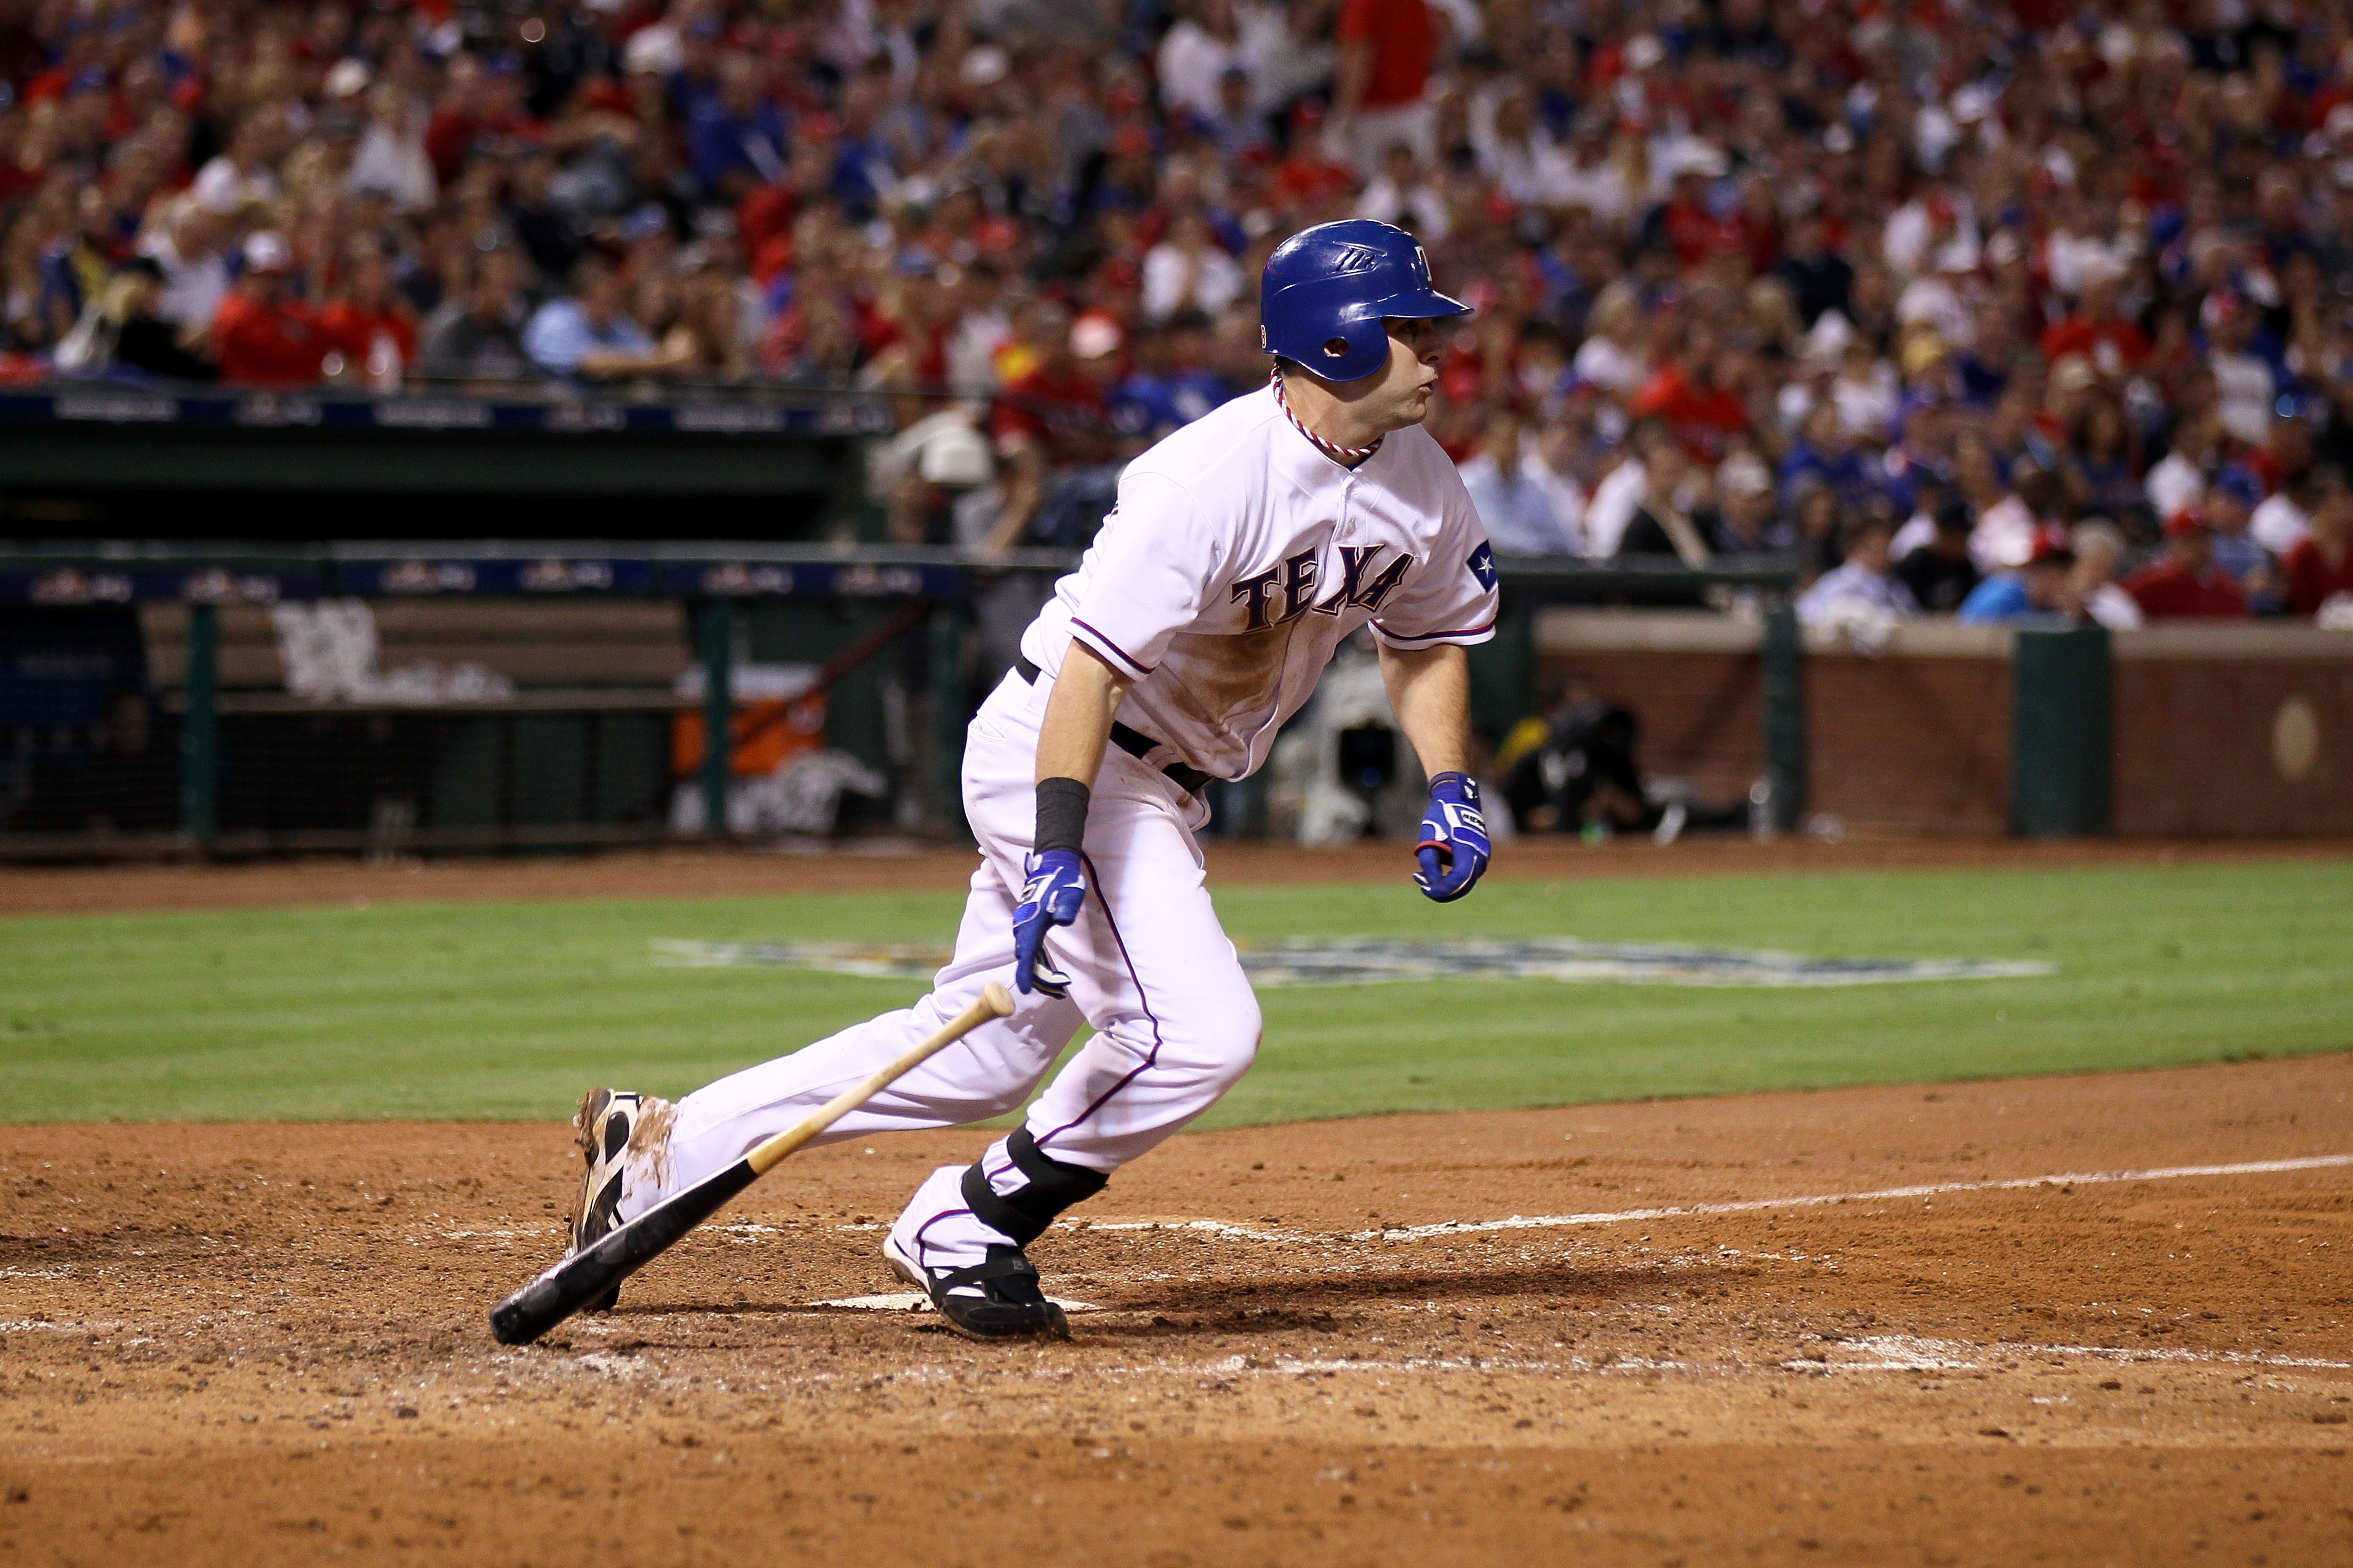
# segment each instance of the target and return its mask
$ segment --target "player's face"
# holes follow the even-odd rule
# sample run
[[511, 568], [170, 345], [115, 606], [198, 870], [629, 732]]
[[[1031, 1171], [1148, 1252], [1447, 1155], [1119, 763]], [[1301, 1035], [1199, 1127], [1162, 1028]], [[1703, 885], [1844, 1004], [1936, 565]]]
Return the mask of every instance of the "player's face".
[[1444, 322], [1429, 320], [1388, 319], [1385, 323], [1389, 338], [1389, 358], [1372, 391], [1370, 402], [1380, 411], [1384, 430], [1419, 423], [1426, 416], [1438, 378], [1448, 328]]

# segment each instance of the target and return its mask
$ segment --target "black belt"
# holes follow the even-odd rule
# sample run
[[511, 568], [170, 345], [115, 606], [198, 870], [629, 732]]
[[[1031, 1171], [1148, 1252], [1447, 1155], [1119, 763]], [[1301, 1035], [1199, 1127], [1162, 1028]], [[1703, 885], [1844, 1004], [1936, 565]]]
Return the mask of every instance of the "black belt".
[[[1163, 743], [1115, 720], [1110, 729], [1110, 741], [1121, 749], [1140, 760]], [[1180, 762], [1167, 764], [1159, 770], [1187, 794], [1198, 795], [1214, 775]], [[1025, 657], [1018, 657], [1013, 667], [1026, 682], [1035, 685], [1041, 670]]]

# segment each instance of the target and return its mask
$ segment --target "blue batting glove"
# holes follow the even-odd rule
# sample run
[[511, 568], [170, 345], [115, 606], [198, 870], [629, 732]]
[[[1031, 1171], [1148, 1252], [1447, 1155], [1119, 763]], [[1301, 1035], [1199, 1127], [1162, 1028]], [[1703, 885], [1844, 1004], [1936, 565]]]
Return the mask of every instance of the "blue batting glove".
[[1481, 809], [1477, 782], [1463, 773], [1449, 772], [1431, 779], [1430, 805], [1421, 824], [1416, 856], [1420, 868], [1413, 879], [1425, 896], [1441, 903], [1454, 900], [1468, 893], [1485, 869], [1493, 852]]
[[1014, 977], [1016, 988], [1025, 994], [1033, 991], [1056, 999], [1067, 997], [1069, 979], [1052, 967], [1043, 950], [1043, 940], [1050, 928], [1071, 925], [1080, 914], [1087, 889], [1080, 854], [1071, 849], [1051, 849], [1029, 855], [1024, 867], [1029, 879], [1013, 917], [1016, 960]]

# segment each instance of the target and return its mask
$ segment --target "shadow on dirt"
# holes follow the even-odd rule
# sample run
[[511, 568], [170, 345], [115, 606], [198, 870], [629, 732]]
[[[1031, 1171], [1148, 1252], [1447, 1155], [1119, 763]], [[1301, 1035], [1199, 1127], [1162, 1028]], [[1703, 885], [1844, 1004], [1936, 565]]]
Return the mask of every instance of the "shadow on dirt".
[[[1538, 1305], [1568, 1307], [1634, 1298], [1669, 1287], [1657, 1270], [1531, 1266], [1472, 1271], [1420, 1270], [1378, 1275], [1341, 1275], [1303, 1280], [1162, 1283], [1155, 1291], [1076, 1291], [1112, 1314], [1160, 1313], [1150, 1324], [1097, 1324], [1095, 1331], [1116, 1336], [1148, 1337], [1333, 1326], [1349, 1310], [1377, 1302], [1404, 1301], [1441, 1306], [1468, 1306], [1517, 1300]], [[824, 1318], [909, 1318], [922, 1323], [928, 1314], [850, 1309], [806, 1301], [754, 1301], [728, 1302], [675, 1301], [622, 1306], [601, 1319], [614, 1325], [670, 1316], [697, 1316], [751, 1322], [764, 1320]]]
[[1657, 1270], [1533, 1266], [1473, 1271], [1420, 1270], [1374, 1276], [1341, 1275], [1306, 1280], [1239, 1281], [1211, 1285], [1177, 1284], [1103, 1303], [1112, 1311], [1179, 1312], [1199, 1316], [1198, 1329], [1227, 1331], [1242, 1323], [1252, 1327], [1317, 1326], [1332, 1321], [1335, 1313], [1374, 1302], [1400, 1300], [1454, 1306], [1525, 1298], [1543, 1304], [1566, 1306], [1620, 1300], [1662, 1290], [1668, 1285]]

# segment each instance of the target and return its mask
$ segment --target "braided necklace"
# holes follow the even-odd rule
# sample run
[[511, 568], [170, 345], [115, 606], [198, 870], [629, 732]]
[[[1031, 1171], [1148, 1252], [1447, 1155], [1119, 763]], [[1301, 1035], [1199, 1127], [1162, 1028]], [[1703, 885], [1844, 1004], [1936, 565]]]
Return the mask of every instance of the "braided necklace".
[[1385, 437], [1377, 437], [1369, 446], [1360, 448], [1345, 447], [1323, 437], [1307, 427], [1290, 407], [1285, 395], [1280, 369], [1272, 373], [1271, 378], [1278, 405], [1295, 429], [1327, 457], [1345, 466], [1353, 467], [1377, 452]]

